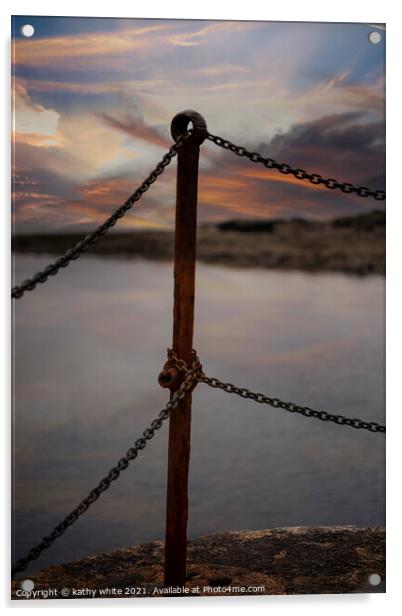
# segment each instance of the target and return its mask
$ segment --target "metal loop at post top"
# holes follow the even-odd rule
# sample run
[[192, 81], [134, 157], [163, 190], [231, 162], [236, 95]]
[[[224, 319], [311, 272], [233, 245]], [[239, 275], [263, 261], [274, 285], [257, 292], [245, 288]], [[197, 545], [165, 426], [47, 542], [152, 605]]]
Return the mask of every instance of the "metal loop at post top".
[[202, 115], [193, 110], [186, 110], [177, 114], [173, 119], [171, 123], [171, 135], [176, 142], [182, 136], [187, 133], [190, 121], [193, 124], [192, 135], [187, 142], [201, 144], [206, 139], [208, 132], [206, 122]]

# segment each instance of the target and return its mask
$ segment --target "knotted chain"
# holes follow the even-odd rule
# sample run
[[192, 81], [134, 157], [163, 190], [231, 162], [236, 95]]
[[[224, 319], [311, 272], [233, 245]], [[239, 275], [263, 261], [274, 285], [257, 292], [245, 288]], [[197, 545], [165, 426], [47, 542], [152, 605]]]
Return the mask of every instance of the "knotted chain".
[[255, 393], [246, 388], [240, 388], [230, 383], [225, 383], [216, 378], [206, 377], [196, 351], [192, 350], [191, 367], [171, 349], [167, 350], [168, 359], [164, 366], [163, 375], [172, 370], [184, 375], [182, 382], [165, 406], [142, 435], [119, 461], [78, 506], [59, 523], [50, 534], [46, 536], [35, 546], [28, 553], [25, 557], [18, 560], [13, 566], [12, 575], [24, 571], [29, 563], [37, 559], [45, 549], [49, 548], [57, 538], [61, 536], [110, 486], [138, 455], [139, 451], [146, 447], [147, 441], [151, 440], [175, 407], [200, 382], [233, 394], [291, 412], [299, 413], [306, 417], [310, 417], [324, 421], [330, 421], [340, 425], [344, 425], [359, 429], [364, 429], [374, 432], [385, 433], [386, 427], [375, 422], [368, 422], [358, 419], [351, 419], [342, 415], [337, 415], [304, 407], [259, 393]]
[[[185, 396], [196, 384], [202, 371], [202, 367], [194, 351], [191, 368], [187, 368], [185, 362], [178, 360], [179, 370], [185, 373], [185, 377], [177, 390], [142, 435], [118, 462], [78, 506], [67, 515], [53, 530], [50, 534], [46, 536], [28, 552], [26, 556], [16, 561], [12, 568], [12, 576], [19, 572], [24, 571], [29, 563], [37, 559], [43, 551], [51, 546], [55, 540], [64, 534], [68, 528], [76, 522], [100, 496], [120, 475], [129, 465], [131, 461], [137, 458], [139, 451], [145, 448], [148, 441], [154, 437], [156, 431], [160, 429], [163, 423], [169, 416], [172, 411]], [[176, 358], [172, 351], [172, 357], [176, 362]]]
[[[379, 424], [376, 422], [370, 422], [355, 418], [349, 418], [344, 416], [317, 410], [290, 402], [286, 402], [278, 398], [271, 397], [265, 394], [253, 392], [247, 388], [224, 382], [216, 378], [206, 376], [198, 359], [196, 351], [193, 349], [193, 363], [197, 359], [197, 368], [198, 382], [204, 383], [215, 389], [218, 388], [228, 393], [235, 394], [243, 398], [252, 400], [256, 402], [269, 405], [275, 408], [279, 408], [294, 413], [298, 413], [306, 417], [332, 422], [338, 425], [343, 425], [358, 429], [365, 429], [372, 432], [386, 433], [386, 429], [384, 425]], [[186, 363], [170, 350], [168, 350], [168, 357], [173, 366], [179, 371], [187, 371]]]

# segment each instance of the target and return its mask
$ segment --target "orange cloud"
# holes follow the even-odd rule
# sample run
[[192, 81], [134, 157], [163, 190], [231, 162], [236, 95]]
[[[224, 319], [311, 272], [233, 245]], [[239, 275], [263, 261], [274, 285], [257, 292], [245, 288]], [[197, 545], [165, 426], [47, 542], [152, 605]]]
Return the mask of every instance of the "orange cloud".
[[[75, 207], [81, 218], [80, 223], [86, 222], [92, 224], [100, 222], [100, 217], [109, 215], [118, 207], [125, 202], [137, 187], [137, 183], [131, 179], [118, 177], [111, 177], [88, 180], [78, 187], [79, 196], [77, 200], [65, 204], [67, 208]], [[147, 194], [142, 197], [140, 205], [134, 207], [126, 217], [119, 222], [119, 228], [163, 228], [172, 223], [173, 219], [170, 209], [168, 214], [169, 220], [164, 220], [163, 210], [159, 203]], [[171, 190], [171, 198], [174, 202], [174, 194]]]
[[37, 147], [53, 148], [62, 146], [62, 142], [57, 134], [55, 136], [49, 137], [49, 136], [33, 132], [29, 133], [22, 133], [16, 132], [13, 136], [13, 141], [14, 145], [19, 144], [25, 144]]
[[133, 191], [134, 187], [133, 181], [126, 178], [112, 177], [107, 178], [100, 178], [87, 180], [80, 185], [78, 189], [81, 198], [86, 202], [92, 202], [99, 206], [107, 205], [107, 206], [111, 207], [120, 205]]
[[[199, 201], [201, 205], [211, 206], [215, 209], [220, 208], [236, 214], [245, 215], [251, 215], [258, 218], [263, 218], [274, 215], [281, 208], [257, 194], [253, 183], [246, 180], [241, 180], [235, 170], [237, 168], [229, 168], [227, 177], [223, 177], [217, 172], [210, 172], [200, 177], [199, 190]], [[210, 218], [209, 211], [206, 217]], [[247, 174], [243, 176], [247, 179]], [[222, 211], [220, 217], [222, 220]]]
[[324, 186], [322, 184], [316, 185], [306, 180], [302, 181], [289, 174], [283, 174], [277, 170], [272, 170], [262, 167], [245, 167], [237, 166], [231, 171], [243, 177], [252, 178], [265, 181], [283, 183], [289, 185], [296, 185], [299, 187], [316, 191], [319, 190], [325, 192], [329, 190]]
[[242, 73], [247, 72], [250, 70], [242, 66], [232, 65], [221, 65], [219, 66], [213, 66], [207, 67], [190, 72], [195, 73], [202, 75], [209, 76], [219, 76], [230, 73]]

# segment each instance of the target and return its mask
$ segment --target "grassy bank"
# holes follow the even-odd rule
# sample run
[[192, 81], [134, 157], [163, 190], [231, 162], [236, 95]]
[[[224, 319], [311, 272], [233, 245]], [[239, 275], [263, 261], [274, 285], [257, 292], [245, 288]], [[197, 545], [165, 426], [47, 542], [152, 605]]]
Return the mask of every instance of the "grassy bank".
[[[239, 267], [253, 267], [290, 270], [347, 272], [361, 275], [372, 274], [385, 274], [385, 212], [377, 210], [364, 215], [339, 218], [329, 221], [308, 221], [304, 219], [252, 221], [233, 220], [214, 225], [201, 225], [198, 230], [197, 259], [203, 262]], [[139, 257], [156, 260], [172, 260], [174, 231], [139, 230], [130, 232], [111, 232], [91, 247], [90, 252], [104, 256]], [[60, 255], [82, 238], [82, 234], [63, 233], [59, 234], [40, 234], [18, 235], [13, 238], [13, 250], [19, 253], [26, 253]]]

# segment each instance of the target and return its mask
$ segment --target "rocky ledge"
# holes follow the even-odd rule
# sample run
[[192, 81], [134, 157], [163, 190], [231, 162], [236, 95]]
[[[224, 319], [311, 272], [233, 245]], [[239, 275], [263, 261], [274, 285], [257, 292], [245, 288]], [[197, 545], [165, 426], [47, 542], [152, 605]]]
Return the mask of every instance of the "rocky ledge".
[[[189, 542], [186, 586], [163, 589], [163, 542], [155, 541], [47, 568], [28, 576], [34, 583], [35, 597], [32, 592], [28, 598], [66, 598], [118, 597], [178, 595], [307, 594], [385, 592], [385, 529], [381, 527], [362, 528], [344, 526], [340, 527], [293, 527], [264, 530], [243, 530], [205, 536]], [[21, 591], [21, 580], [12, 583], [12, 598], [26, 598]], [[48, 593], [49, 588], [58, 592]], [[62, 595], [62, 589], [69, 593]]]

